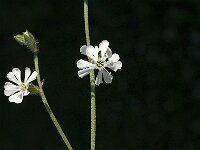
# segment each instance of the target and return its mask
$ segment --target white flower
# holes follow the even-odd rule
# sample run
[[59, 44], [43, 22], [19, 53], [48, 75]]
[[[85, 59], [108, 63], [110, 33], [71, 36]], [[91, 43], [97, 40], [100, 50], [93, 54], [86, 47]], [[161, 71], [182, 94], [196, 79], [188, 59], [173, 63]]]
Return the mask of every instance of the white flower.
[[99, 44], [99, 47], [97, 46], [94, 47], [92, 46], [87, 47], [86, 45], [82, 46], [80, 49], [81, 54], [88, 56], [90, 61], [82, 60], [81, 58], [77, 63], [77, 67], [82, 70], [78, 71], [78, 76], [82, 78], [90, 73], [92, 70], [97, 69], [99, 70], [95, 82], [96, 85], [103, 83], [102, 77], [103, 77], [105, 82], [107, 83], [111, 83], [113, 78], [110, 72], [107, 71], [106, 68], [107, 67], [113, 70], [114, 71], [118, 71], [116, 70], [121, 69], [122, 65], [121, 61], [119, 61], [120, 58], [118, 54], [114, 53], [113, 55], [111, 49], [107, 46], [109, 46], [109, 43], [106, 39]]
[[[15, 84], [14, 84], [10, 82], [6, 82], [4, 86], [4, 94], [7, 96], [9, 96], [9, 100], [10, 102], [21, 103], [23, 99], [23, 96], [27, 96], [30, 92], [28, 90], [30, 82], [36, 79], [37, 75], [37, 73], [35, 70], [31, 75], [31, 71], [29, 67], [28, 69], [26, 66], [25, 71], [25, 75], [24, 82], [21, 81], [21, 71], [17, 68], [13, 68], [12, 71], [7, 74], [7, 78], [11, 81], [15, 83]], [[15, 85], [16, 83], [18, 85]]]

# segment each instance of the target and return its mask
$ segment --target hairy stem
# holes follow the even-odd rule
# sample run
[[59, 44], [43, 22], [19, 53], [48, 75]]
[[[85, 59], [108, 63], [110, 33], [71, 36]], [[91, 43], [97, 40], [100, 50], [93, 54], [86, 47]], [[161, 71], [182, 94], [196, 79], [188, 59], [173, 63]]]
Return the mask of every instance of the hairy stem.
[[88, 0], [84, 0], [84, 15], [85, 29], [85, 33], [87, 46], [90, 46], [90, 41], [89, 28], [88, 15]]
[[[91, 150], [95, 150], [95, 144], [96, 128], [96, 112], [95, 95], [95, 78], [94, 71], [91, 71], [90, 76], [91, 93]], [[86, 40], [87, 46], [90, 46], [90, 41], [89, 30], [88, 13], [88, 0], [84, 0], [84, 14], [85, 30]]]
[[40, 90], [40, 95], [43, 103], [50, 117], [56, 128], [63, 140], [69, 150], [73, 150], [73, 149], [65, 135], [55, 116], [53, 113], [53, 112], [49, 105], [43, 90], [42, 85], [40, 74], [38, 60], [38, 56], [37, 52], [34, 52], [34, 57], [35, 69], [37, 73], [37, 80]]
[[90, 78], [91, 90], [91, 150], [95, 150], [95, 144], [96, 128], [96, 111], [95, 96], [95, 77], [94, 72], [93, 70], [90, 74]]

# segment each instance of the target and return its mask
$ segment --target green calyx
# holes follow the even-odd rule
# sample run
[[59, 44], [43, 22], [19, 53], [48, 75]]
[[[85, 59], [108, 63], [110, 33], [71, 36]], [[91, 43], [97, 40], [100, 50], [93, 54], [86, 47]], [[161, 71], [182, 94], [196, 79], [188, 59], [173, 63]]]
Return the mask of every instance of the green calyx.
[[31, 94], [36, 95], [40, 94], [40, 90], [39, 87], [32, 84], [29, 84], [28, 90], [30, 93]]

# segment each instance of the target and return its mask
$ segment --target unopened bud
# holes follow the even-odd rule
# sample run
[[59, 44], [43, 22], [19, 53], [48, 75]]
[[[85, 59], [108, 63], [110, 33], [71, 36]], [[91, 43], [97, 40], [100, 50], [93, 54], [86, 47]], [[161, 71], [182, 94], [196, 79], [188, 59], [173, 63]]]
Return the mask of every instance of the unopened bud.
[[38, 50], [37, 42], [32, 34], [31, 34], [27, 29], [25, 33], [24, 31], [22, 35], [19, 34], [15, 36], [14, 37], [17, 42], [23, 45], [25, 45], [33, 52], [37, 52]]
[[14, 36], [15, 40], [20, 44], [22, 45], [26, 45], [25, 40], [23, 35], [17, 34], [19, 35]]
[[37, 42], [32, 34], [27, 30], [25, 30], [27, 31], [23, 33], [24, 39], [27, 46], [34, 52], [38, 51]]

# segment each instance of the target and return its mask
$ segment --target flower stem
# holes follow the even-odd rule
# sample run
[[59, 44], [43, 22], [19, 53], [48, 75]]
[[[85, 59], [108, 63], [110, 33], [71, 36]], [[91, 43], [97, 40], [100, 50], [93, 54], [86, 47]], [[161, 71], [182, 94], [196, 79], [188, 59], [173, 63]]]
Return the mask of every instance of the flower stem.
[[41, 80], [38, 61], [38, 56], [37, 52], [38, 51], [34, 52], [34, 57], [35, 69], [37, 73], [37, 80], [40, 90], [40, 95], [43, 103], [50, 117], [56, 128], [63, 140], [69, 150], [73, 150], [73, 149], [65, 135], [55, 116], [53, 113], [53, 112], [49, 105], [43, 90]]
[[88, 15], [88, 0], [84, 0], [84, 15], [85, 29], [86, 40], [87, 46], [90, 46], [90, 41], [89, 28]]
[[[95, 78], [94, 71], [91, 71], [90, 76], [91, 92], [91, 150], [95, 150], [95, 144], [96, 128], [96, 112], [95, 95]], [[89, 30], [88, 13], [88, 0], [84, 0], [84, 14], [85, 30], [86, 40], [87, 46], [90, 46], [90, 41]]]

